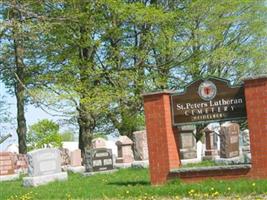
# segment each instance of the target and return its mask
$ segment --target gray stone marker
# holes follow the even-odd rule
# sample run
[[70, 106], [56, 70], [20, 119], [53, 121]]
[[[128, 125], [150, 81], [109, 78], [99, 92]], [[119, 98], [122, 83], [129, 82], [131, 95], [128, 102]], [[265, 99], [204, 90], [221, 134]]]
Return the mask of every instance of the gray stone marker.
[[241, 132], [242, 140], [242, 149], [243, 153], [250, 153], [250, 141], [249, 130], [247, 129]]
[[40, 149], [32, 151], [27, 154], [28, 157], [29, 167], [28, 171], [29, 177], [24, 177], [23, 180], [23, 185], [26, 187], [43, 185], [56, 180], [60, 181], [67, 180], [68, 174], [67, 176], [67, 172], [62, 172], [61, 169], [61, 161], [60, 152], [58, 149], [50, 148], [46, 148], [44, 149]]
[[148, 150], [147, 137], [146, 130], [141, 130], [143, 131], [139, 131], [133, 132], [134, 151], [135, 160], [148, 160]]
[[239, 140], [240, 126], [238, 125], [240, 124], [227, 122], [221, 125], [220, 136], [220, 141], [221, 139], [220, 145], [221, 143], [220, 156], [222, 158], [231, 158], [239, 156]]
[[242, 149], [241, 147], [242, 151], [244, 160], [244, 163], [251, 163], [251, 158], [250, 143], [250, 138], [249, 131], [247, 128], [245, 131], [244, 129], [241, 133], [242, 141]]
[[195, 126], [191, 125], [193, 126], [186, 125], [188, 126], [182, 126], [179, 128], [180, 142], [180, 147], [181, 159], [192, 159], [197, 158], [196, 140], [193, 134], [194, 130], [195, 130]]

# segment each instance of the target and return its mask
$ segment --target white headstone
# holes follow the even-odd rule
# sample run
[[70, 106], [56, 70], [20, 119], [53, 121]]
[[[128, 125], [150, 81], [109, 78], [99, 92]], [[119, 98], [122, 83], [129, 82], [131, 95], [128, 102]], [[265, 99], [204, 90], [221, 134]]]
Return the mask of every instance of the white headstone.
[[61, 172], [61, 160], [60, 153], [58, 149], [50, 148], [46, 148], [44, 149], [40, 149], [32, 151], [27, 154], [28, 157], [29, 167], [28, 171], [29, 177], [24, 177], [23, 180], [23, 185], [26, 186], [36, 186], [41, 185], [57, 180], [66, 180], [67, 178], [67, 173], [65, 172]]

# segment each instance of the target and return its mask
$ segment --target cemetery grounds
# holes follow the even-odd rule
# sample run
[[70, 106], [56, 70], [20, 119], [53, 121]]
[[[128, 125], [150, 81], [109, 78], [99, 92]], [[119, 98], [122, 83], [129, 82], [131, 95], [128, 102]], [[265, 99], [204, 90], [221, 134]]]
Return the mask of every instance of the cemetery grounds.
[[252, 180], [244, 179], [223, 181], [221, 180], [208, 180], [196, 183], [184, 183], [177, 179], [160, 186], [151, 186], [149, 180], [149, 174], [147, 169], [135, 169], [131, 168], [127, 169], [123, 169], [111, 174], [98, 174], [93, 176], [85, 177], [80, 174], [76, 174], [70, 173], [67, 181], [63, 182], [55, 182], [34, 188], [26, 188], [22, 186], [22, 177], [18, 180], [14, 181], [0, 182], [0, 200], [35, 200], [64, 199], [68, 200], [107, 199], [130, 199], [151, 200], [164, 199], [168, 200], [175, 199], [254, 199], [267, 199], [267, 180]]

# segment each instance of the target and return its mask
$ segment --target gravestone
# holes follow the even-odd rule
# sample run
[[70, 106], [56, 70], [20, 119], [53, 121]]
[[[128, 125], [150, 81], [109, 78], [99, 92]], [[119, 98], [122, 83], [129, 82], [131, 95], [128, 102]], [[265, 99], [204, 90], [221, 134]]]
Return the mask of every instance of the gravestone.
[[28, 173], [29, 177], [24, 177], [23, 180], [23, 185], [27, 187], [30, 186], [37, 186], [46, 184], [50, 182], [58, 180], [59, 181], [67, 180], [67, 172], [62, 172], [61, 169], [61, 159], [60, 152], [58, 149], [50, 148], [46, 148], [44, 149], [40, 149], [32, 151], [27, 154], [28, 157], [29, 167]]
[[79, 149], [77, 149], [73, 151], [70, 153], [70, 165], [74, 167], [79, 166], [81, 166], [81, 161], [82, 163], [81, 156], [81, 150]]
[[5, 181], [18, 179], [19, 178], [19, 174], [16, 174], [15, 171], [15, 167], [13, 155], [11, 152], [0, 152], [0, 181]]
[[3, 175], [8, 175], [16, 173], [14, 171], [14, 165], [13, 154], [9, 152], [0, 152], [0, 173], [1, 177]]
[[61, 166], [70, 165], [70, 153], [68, 149], [66, 148], [59, 148], [61, 161]]
[[83, 173], [85, 170], [84, 166], [82, 166], [81, 150], [80, 149], [76, 149], [76, 150], [70, 152], [70, 164], [67, 168], [67, 170], [72, 172], [75, 173]]
[[233, 123], [227, 122], [223, 124], [222, 123], [220, 133], [220, 137], [221, 143], [220, 141], [221, 146], [220, 153], [220, 157], [225, 158], [231, 158], [239, 156], [239, 137], [240, 127], [237, 123]]
[[247, 129], [241, 132], [242, 140], [242, 152], [245, 153], [250, 153], [250, 141], [249, 130]]
[[251, 157], [250, 144], [250, 140], [249, 131], [247, 128], [245, 131], [244, 129], [241, 133], [242, 139], [242, 147], [241, 147], [243, 155], [244, 161], [244, 163], [251, 163]]
[[180, 142], [180, 149], [181, 159], [192, 159], [197, 158], [196, 140], [193, 134], [194, 130], [195, 130], [195, 126], [191, 125], [185, 125], [187, 126], [182, 126], [179, 128]]
[[85, 171], [86, 173], [97, 172], [112, 170], [113, 170], [113, 160], [112, 151], [111, 149], [101, 148], [96, 148], [98, 149], [93, 149], [89, 150], [89, 149], [85, 151]]
[[133, 152], [132, 148], [133, 142], [131, 139], [126, 136], [120, 136], [116, 144], [118, 148], [118, 157], [116, 161], [118, 163], [132, 163], [134, 160]]
[[93, 149], [100, 148], [107, 148], [107, 140], [106, 140], [103, 138], [96, 138], [92, 140], [92, 147]]
[[148, 150], [147, 137], [146, 130], [142, 130], [144, 131], [139, 131], [133, 132], [134, 150], [135, 161], [136, 160], [148, 160]]
[[17, 174], [15, 174], [13, 154], [10, 152], [0, 152], [0, 181], [13, 180], [19, 178], [19, 175]]
[[214, 160], [216, 156], [218, 156], [217, 144], [216, 139], [217, 137], [214, 131], [212, 130], [207, 126], [208, 127], [205, 127], [203, 131], [204, 131], [205, 135], [205, 142], [206, 146], [205, 155], [203, 158], [205, 160]]
[[22, 173], [27, 173], [28, 169], [28, 164], [27, 155], [25, 154], [17, 154], [15, 153], [14, 155], [15, 169], [17, 172]]

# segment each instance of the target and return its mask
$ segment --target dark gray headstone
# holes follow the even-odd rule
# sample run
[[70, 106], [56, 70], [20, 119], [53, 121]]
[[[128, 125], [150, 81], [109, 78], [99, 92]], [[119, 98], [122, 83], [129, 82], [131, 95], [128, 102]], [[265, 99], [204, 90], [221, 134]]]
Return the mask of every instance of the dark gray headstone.
[[85, 171], [88, 172], [104, 171], [113, 169], [113, 161], [112, 150], [110, 149], [103, 148], [100, 148], [96, 149], [86, 150], [85, 155]]

